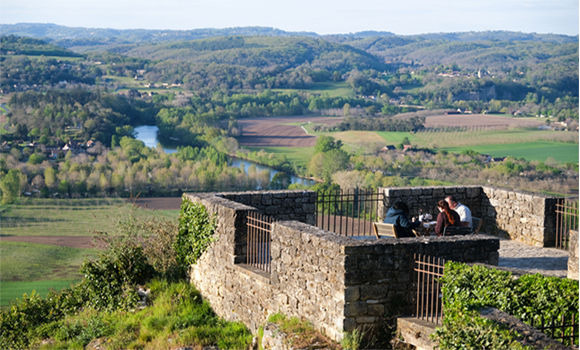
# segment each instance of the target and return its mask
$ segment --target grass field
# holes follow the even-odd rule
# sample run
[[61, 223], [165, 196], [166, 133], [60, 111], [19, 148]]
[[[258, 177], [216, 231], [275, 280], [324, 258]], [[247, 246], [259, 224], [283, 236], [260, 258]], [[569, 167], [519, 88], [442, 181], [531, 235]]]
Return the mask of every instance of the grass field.
[[84, 258], [96, 257], [98, 251], [94, 249], [82, 249], [41, 244], [2, 241], [0, 245], [1, 266], [0, 289], [0, 306], [5, 306], [16, 297], [22, 297], [23, 292], [29, 294], [35, 289], [39, 292], [47, 293], [49, 288], [57, 290], [74, 282], [80, 281], [82, 277], [79, 272], [79, 268]]
[[[104, 231], [113, 233], [119, 219], [128, 215], [133, 211], [136, 217], [177, 220], [179, 210], [147, 210], [134, 207], [122, 199], [29, 199], [22, 199], [19, 204], [0, 206], [0, 226], [2, 236], [72, 236], [92, 236], [94, 230]], [[81, 276], [78, 271], [81, 263], [85, 257], [95, 257], [99, 250], [89, 248], [83, 249], [54, 245], [0, 240], [0, 306], [5, 307], [16, 297], [21, 297], [23, 293], [29, 293], [34, 289], [45, 294], [50, 287], [59, 290], [73, 282], [81, 281]]]
[[578, 144], [573, 144], [553, 142], [529, 142], [527, 143], [504, 144], [481, 146], [448, 148], [447, 150], [452, 152], [459, 153], [465, 150], [470, 149], [483, 154], [488, 154], [494, 157], [499, 157], [512, 156], [518, 158], [524, 158], [528, 160], [544, 161], [550, 157], [559, 162], [567, 162], [578, 163], [579, 157], [579, 151]]
[[413, 133], [406, 132], [368, 131], [322, 132], [314, 132], [312, 123], [304, 126], [312, 135], [328, 135], [340, 140], [345, 144], [344, 149], [350, 152], [354, 152], [360, 148], [363, 143], [381, 142], [387, 145], [398, 145], [406, 136], [412, 144], [420, 148], [443, 149], [458, 153], [469, 149], [484, 154], [489, 154], [495, 157], [512, 156], [528, 160], [545, 161], [549, 156], [560, 162], [571, 162], [578, 163], [579, 155], [578, 132], [548, 131], [529, 129], [483, 130], [484, 131], [470, 130], [448, 132], [432, 131]]
[[72, 283], [76, 283], [80, 281], [80, 277], [79, 279], [69, 280], [34, 281], [28, 282], [2, 282], [0, 290], [0, 308], [5, 308], [10, 305], [10, 301], [17, 299], [22, 299], [24, 293], [30, 295], [33, 290], [42, 296], [46, 296], [51, 289], [58, 291], [70, 286]]
[[286, 156], [287, 160], [294, 163], [298, 165], [307, 166], [314, 153], [314, 147], [244, 147], [253, 152], [263, 150], [266, 152], [271, 153], [278, 155], [282, 155]]
[[325, 95], [332, 97], [354, 97], [354, 93], [347, 82], [321, 82], [315, 83], [308, 89], [272, 89], [272, 91], [279, 92], [292, 92], [305, 91], [316, 94]]
[[[133, 207], [122, 199], [24, 199], [18, 204], [2, 206], [2, 220], [0, 224], [2, 235], [16, 235], [20, 236], [31, 235], [85, 236], [90, 236], [94, 230], [105, 231], [112, 231], [120, 216], [129, 214]], [[137, 209], [134, 214], [139, 217], [153, 217], [169, 219], [176, 219], [179, 211], [154, 211]]]

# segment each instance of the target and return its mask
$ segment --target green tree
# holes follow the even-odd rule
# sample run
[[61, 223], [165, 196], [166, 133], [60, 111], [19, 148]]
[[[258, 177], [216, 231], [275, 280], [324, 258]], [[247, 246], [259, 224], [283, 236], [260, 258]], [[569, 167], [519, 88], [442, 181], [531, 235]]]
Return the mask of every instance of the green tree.
[[0, 181], [0, 189], [2, 192], [2, 203], [6, 204], [8, 203], [12, 203], [15, 199], [20, 197], [21, 187], [21, 176], [26, 176], [18, 169], [10, 169], [8, 173]]
[[56, 172], [53, 167], [50, 166], [46, 168], [44, 174], [44, 179], [46, 186], [50, 188], [54, 186], [56, 182]]
[[314, 153], [324, 153], [330, 151], [330, 150], [339, 149], [342, 147], [342, 141], [340, 140], [335, 140], [332, 136], [328, 136], [322, 135], [317, 139], [314, 150]]

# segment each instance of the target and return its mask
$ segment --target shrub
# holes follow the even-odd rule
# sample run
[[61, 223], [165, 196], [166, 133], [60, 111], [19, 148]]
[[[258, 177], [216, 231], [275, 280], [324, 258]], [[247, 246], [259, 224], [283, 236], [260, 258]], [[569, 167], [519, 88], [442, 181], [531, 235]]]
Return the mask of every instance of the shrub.
[[184, 266], [189, 266], [196, 263], [199, 258], [203, 253], [215, 239], [214, 234], [217, 225], [215, 217], [211, 217], [204, 206], [198, 203], [194, 203], [187, 199], [184, 199], [181, 206], [181, 210], [179, 220], [179, 231], [174, 245], [177, 257], [177, 261]]
[[[437, 329], [434, 336], [442, 350], [459, 348], [468, 349], [502, 349], [507, 348], [519, 349], [526, 348], [518, 342], [521, 336], [492, 321], [482, 318], [477, 310], [483, 307], [495, 307], [528, 323], [534, 318], [542, 316], [547, 317], [563, 317], [570, 320], [577, 311], [579, 300], [579, 289], [577, 281], [539, 275], [525, 275], [516, 280], [510, 272], [489, 269], [481, 265], [469, 266], [461, 263], [449, 262], [445, 266], [445, 274], [441, 279], [445, 314], [442, 327]], [[573, 329], [569, 328], [565, 334], [570, 335]]]

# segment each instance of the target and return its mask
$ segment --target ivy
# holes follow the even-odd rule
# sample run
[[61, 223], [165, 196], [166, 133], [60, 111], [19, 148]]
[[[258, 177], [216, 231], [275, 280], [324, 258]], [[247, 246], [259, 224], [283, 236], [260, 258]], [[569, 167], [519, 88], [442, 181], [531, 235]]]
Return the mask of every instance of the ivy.
[[[529, 324], [532, 319], [543, 316], [547, 319], [564, 315], [565, 319], [572, 319], [577, 310], [579, 302], [579, 286], [577, 281], [539, 275], [525, 275], [517, 279], [509, 272], [490, 269], [480, 265], [470, 266], [461, 263], [449, 262], [445, 264], [445, 275], [441, 278], [445, 316], [442, 327], [434, 333], [434, 337], [439, 343], [440, 349], [524, 349], [528, 348], [518, 343], [521, 336], [496, 323], [479, 316], [479, 309], [485, 307], [494, 307], [514, 316]], [[572, 332], [570, 328], [566, 333]]]
[[203, 253], [216, 238], [214, 234], [217, 224], [216, 218], [209, 215], [206, 208], [201, 203], [194, 203], [188, 199], [184, 199], [181, 206], [181, 210], [179, 218], [179, 230], [174, 247], [177, 254], [177, 261], [184, 266], [189, 266], [196, 263]]

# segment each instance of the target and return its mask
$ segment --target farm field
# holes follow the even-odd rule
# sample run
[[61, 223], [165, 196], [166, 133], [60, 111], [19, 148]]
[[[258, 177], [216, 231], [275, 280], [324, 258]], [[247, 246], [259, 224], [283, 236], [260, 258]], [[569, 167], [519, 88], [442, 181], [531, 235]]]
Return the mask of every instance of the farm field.
[[244, 147], [253, 152], [263, 150], [266, 152], [271, 153], [278, 155], [282, 155], [286, 156], [287, 160], [294, 163], [298, 165], [306, 166], [310, 161], [313, 155], [314, 151], [314, 147]]
[[326, 95], [330, 97], [353, 97], [354, 94], [352, 90], [349, 86], [347, 82], [344, 81], [340, 82], [319, 82], [315, 83], [308, 89], [272, 89], [272, 91], [277, 92], [294, 92], [303, 91], [316, 94], [322, 95]]
[[119, 218], [128, 216], [132, 210], [136, 217], [177, 220], [181, 198], [137, 199], [134, 205], [122, 199], [21, 199], [20, 204], [0, 206], [2, 219], [0, 223], [1, 232], [0, 239], [0, 306], [5, 307], [16, 297], [22, 297], [22, 293], [30, 293], [34, 289], [43, 294], [47, 293], [49, 288], [60, 289], [80, 280], [82, 276], [78, 272], [80, 265], [86, 257], [96, 257], [99, 249], [92, 244], [93, 231], [105, 231], [113, 234]]
[[579, 153], [578, 144], [563, 143], [557, 142], [529, 142], [527, 143], [504, 144], [481, 146], [448, 148], [447, 151], [459, 153], [465, 150], [470, 149], [483, 154], [488, 154], [494, 157], [499, 157], [512, 156], [518, 158], [524, 158], [528, 160], [546, 161], [548, 158], [552, 158], [561, 163], [567, 162], [578, 163], [579, 157]]
[[[2, 236], [91, 236], [93, 230], [108, 231], [113, 230], [119, 216], [129, 214], [133, 207], [123, 199], [99, 198], [101, 199], [23, 199], [21, 203], [2, 207], [2, 221], [0, 225], [2, 232]], [[172, 212], [135, 210], [135, 215], [141, 217], [176, 218], [178, 214]]]
[[[545, 130], [538, 130], [536, 126], [545, 124], [543, 120], [536, 118], [519, 118], [497, 115], [446, 115], [426, 117], [426, 125], [431, 127], [416, 133], [403, 132], [369, 131], [313, 132], [314, 125], [332, 125], [340, 122], [343, 118], [339, 117], [310, 117], [306, 116], [290, 117], [243, 119], [239, 121], [244, 134], [237, 139], [241, 145], [253, 151], [265, 150], [270, 153], [285, 155], [288, 159], [301, 165], [306, 165], [312, 154], [306, 150], [315, 145], [316, 136], [329, 135], [343, 142], [345, 151], [354, 153], [373, 143], [398, 145], [406, 137], [415, 145], [421, 148], [444, 149], [454, 152], [459, 152], [469, 149], [496, 157], [511, 155], [517, 157], [523, 157], [529, 160], [545, 161], [549, 156], [560, 162], [578, 162], [578, 132], [572, 132]], [[461, 128], [447, 131], [447, 127]]]
[[315, 124], [327, 124], [338, 123], [340, 119], [332, 117], [318, 117], [299, 116], [295, 117], [279, 117], [239, 119], [238, 124], [241, 128], [242, 134], [238, 139], [241, 146], [262, 148], [267, 147], [313, 147], [316, 141], [316, 137], [308, 134], [300, 127], [300, 123], [308, 123], [309, 121]]
[[536, 127], [540, 125], [545, 125], [545, 119], [535, 118], [524, 118], [512, 117], [501, 115], [479, 114], [462, 114], [458, 115], [439, 115], [426, 117], [425, 126], [427, 128], [456, 127], [467, 127], [496, 128], [500, 127], [509, 128], [517, 128]]

